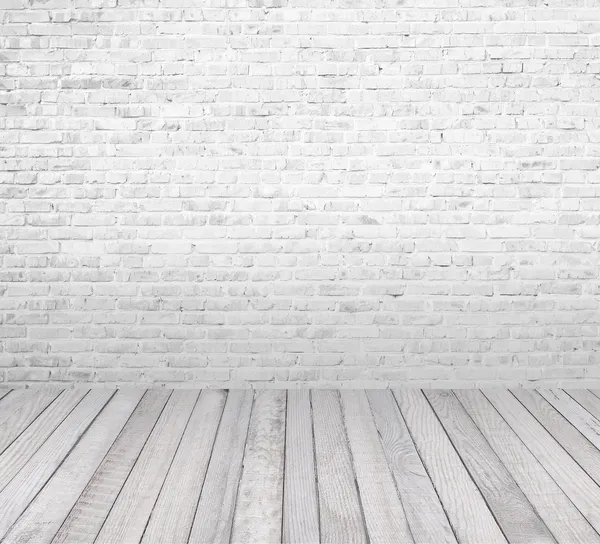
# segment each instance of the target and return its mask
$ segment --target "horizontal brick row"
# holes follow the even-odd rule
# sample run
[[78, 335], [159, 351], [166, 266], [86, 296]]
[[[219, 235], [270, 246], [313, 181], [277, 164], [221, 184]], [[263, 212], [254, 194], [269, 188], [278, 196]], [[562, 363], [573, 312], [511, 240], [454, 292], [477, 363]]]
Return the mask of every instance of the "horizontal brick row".
[[600, 5], [594, 0], [499, 0], [436, 0], [431, 3], [401, 0], [2, 0], [0, 7], [0, 384], [24, 385], [37, 382], [225, 387], [383, 387], [400, 384], [430, 387], [600, 384]]

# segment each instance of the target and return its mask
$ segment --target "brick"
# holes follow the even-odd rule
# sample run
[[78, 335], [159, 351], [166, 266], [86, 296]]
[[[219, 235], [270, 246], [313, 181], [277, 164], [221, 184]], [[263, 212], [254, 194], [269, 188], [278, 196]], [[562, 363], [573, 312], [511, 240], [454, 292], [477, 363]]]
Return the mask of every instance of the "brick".
[[[0, 93], [0, 382], [27, 383], [38, 381], [243, 387], [335, 387], [403, 385], [433, 387], [546, 384], [553, 387], [597, 378], [600, 211], [597, 59], [600, 8], [591, 5], [572, 16], [573, 0], [555, 0], [552, 10], [516, 10], [501, 4], [491, 11], [481, 2], [442, 2], [426, 10], [406, 10], [387, 0], [368, 10], [363, 3], [315, 0], [308, 15], [278, 0], [232, 6], [219, 1], [202, 10], [191, 0], [95, 0], [90, 6], [59, 0], [4, 0], [2, 18], [3, 89]], [[124, 30], [138, 21], [143, 35], [131, 38]]]

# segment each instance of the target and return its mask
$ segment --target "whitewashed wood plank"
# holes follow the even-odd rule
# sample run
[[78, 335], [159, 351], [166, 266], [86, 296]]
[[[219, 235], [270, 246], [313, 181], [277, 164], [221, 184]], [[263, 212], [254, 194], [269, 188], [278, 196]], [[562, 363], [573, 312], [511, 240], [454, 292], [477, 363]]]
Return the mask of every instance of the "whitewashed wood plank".
[[83, 398], [88, 394], [88, 390], [76, 389], [64, 392], [24, 431], [3, 452], [0, 456], [0, 490], [4, 489], [52, 434], [75, 408], [79, 405]]
[[122, 431], [97, 470], [87, 485], [52, 542], [58, 544], [92, 544], [99, 532], [124, 483], [131, 471], [141, 451], [165, 406], [172, 391], [158, 390], [151, 390], [146, 392]]
[[374, 418], [390, 468], [395, 479], [413, 537], [417, 544], [444, 543], [453, 543], [457, 542], [438, 496], [418, 454], [412, 439], [390, 390], [372, 390], [367, 392]]
[[52, 389], [50, 390], [39, 390], [35, 396], [19, 408], [0, 425], [0, 454], [48, 407], [58, 396], [62, 392], [57, 390]]
[[366, 544], [368, 540], [349, 446], [344, 424], [338, 391], [312, 390], [311, 394], [318, 487], [321, 540], [323, 544]]
[[517, 398], [529, 411], [548, 431], [553, 437], [587, 473], [596, 483], [600, 485], [600, 451], [591, 443], [564, 417], [546, 400], [536, 391], [521, 389], [514, 389], [513, 393]]
[[572, 425], [594, 446], [596, 450], [600, 450], [600, 421], [575, 400], [564, 391], [557, 389], [545, 389], [538, 392]]
[[310, 544], [319, 542], [319, 522], [316, 474], [314, 460], [314, 446], [311, 417], [310, 394], [309, 390], [288, 390], [286, 426], [285, 471], [283, 524], [283, 543], [303, 543]]
[[4, 395], [0, 399], [0, 424], [4, 423], [14, 412], [23, 406], [36, 395], [38, 389], [13, 389], [8, 394]]
[[600, 399], [589, 390], [567, 390], [566, 393], [572, 398], [594, 417], [598, 420], [600, 420]]
[[95, 541], [98, 544], [140, 542], [146, 526], [191, 414], [199, 395], [198, 391], [175, 390], [174, 391], [126, 481]]
[[428, 402], [421, 391], [395, 389], [394, 393], [402, 414], [412, 436], [418, 451], [444, 507], [455, 534], [459, 542], [492, 543], [507, 543], [505, 538], [477, 487], [471, 478]]
[[493, 389], [487, 389], [483, 392], [508, 424], [580, 511], [597, 532], [600, 532], [600, 510], [598, 506], [600, 502], [600, 488], [560, 445], [544, 427], [509, 391]]
[[3, 402], [2, 399], [7, 395], [16, 390], [6, 387], [0, 387], [0, 416], [2, 413], [2, 406]]
[[504, 465], [458, 400], [451, 391], [423, 391], [437, 415], [453, 445], [485, 499], [488, 506], [509, 542], [517, 544], [525, 544], [530, 542], [552, 544], [556, 542]]
[[229, 544], [236, 499], [253, 399], [253, 390], [233, 390], [229, 392], [213, 449], [212, 455], [192, 527], [189, 543]]
[[370, 542], [374, 544], [399, 543], [414, 543], [412, 538], [404, 510], [374, 422], [368, 399], [364, 390], [341, 390], [341, 397], [344, 419], [362, 504], [366, 526]]
[[280, 543], [282, 534], [282, 516], [286, 406], [286, 391], [260, 390], [255, 393], [244, 458], [242, 475], [239, 486], [234, 516], [231, 542], [235, 544]]
[[203, 390], [192, 414], [156, 504], [152, 512], [149, 523], [142, 540], [143, 544], [182, 544], [187, 543], [205, 477], [226, 398], [226, 393], [222, 390]]
[[84, 398], [62, 422], [19, 472], [0, 493], [0, 539], [4, 537], [7, 531], [22, 513], [69, 453], [73, 447], [112, 396], [115, 391], [93, 391], [87, 394]]
[[494, 407], [480, 391], [472, 390], [458, 390], [454, 393], [477, 425], [539, 515], [559, 542], [572, 543], [600, 544], [600, 537], [536, 458], [523, 443]]
[[144, 391], [134, 390], [120, 390], [115, 394], [78, 442], [72, 451], [21, 516], [3, 540], [3, 544], [44, 544], [50, 542], [75, 503], [120, 432], [141, 398]]

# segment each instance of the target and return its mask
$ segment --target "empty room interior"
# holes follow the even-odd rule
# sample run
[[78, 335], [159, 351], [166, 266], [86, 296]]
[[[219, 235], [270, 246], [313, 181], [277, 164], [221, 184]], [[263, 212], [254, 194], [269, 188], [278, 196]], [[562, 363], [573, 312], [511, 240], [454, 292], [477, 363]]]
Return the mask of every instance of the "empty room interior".
[[600, 544], [600, 0], [0, 0], [0, 544]]

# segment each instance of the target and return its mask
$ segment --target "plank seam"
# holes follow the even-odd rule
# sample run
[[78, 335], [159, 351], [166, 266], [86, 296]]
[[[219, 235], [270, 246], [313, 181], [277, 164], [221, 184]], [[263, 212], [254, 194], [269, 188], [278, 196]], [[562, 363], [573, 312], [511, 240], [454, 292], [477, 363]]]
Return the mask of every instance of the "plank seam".
[[315, 485], [316, 496], [317, 516], [317, 526], [318, 528], [319, 542], [322, 534], [321, 527], [320, 498], [319, 494], [318, 475], [318, 468], [316, 454], [316, 448], [314, 428], [314, 420], [312, 400], [312, 392], [313, 391], [309, 390], [309, 405], [310, 411], [311, 433], [311, 442], [312, 448], [314, 469]]
[[[88, 390], [82, 397], [64, 417], [58, 423], [54, 428], [50, 434], [35, 450], [28, 458], [27, 463], [38, 451], [46, 442], [50, 437], [67, 418], [83, 401], [89, 394], [92, 390]], [[4, 490], [12, 481], [19, 473], [19, 470], [1, 489], [0, 487], [0, 492]], [[22, 432], [20, 436], [23, 434]]]
[[536, 515], [541, 524], [546, 528], [549, 534], [555, 542], [558, 542], [557, 538], [546, 524], [535, 507], [531, 502], [510, 471], [502, 461], [495, 450], [490, 443], [482, 429], [480, 429], [475, 420], [471, 416], [469, 412], [459, 399], [454, 393], [454, 391], [450, 391], [453, 396], [457, 401], [480, 434], [484, 441], [488, 446], [500, 464], [504, 468], [523, 497]]
[[152, 517], [153, 512], [167, 479], [173, 463], [183, 439], [183, 437], [188, 426], [199, 399], [202, 392], [201, 390], [197, 397], [191, 410], [185, 426], [182, 432], [167, 470], [165, 473], [165, 477], [163, 481], [157, 494], [152, 507], [150, 511], [150, 514], [147, 519], [139, 541], [142, 542], [148, 526]]
[[421, 393], [427, 402], [449, 441], [452, 448], [455, 452], [468, 475], [474, 485], [495, 522], [508, 544], [510, 542], [491, 507], [472, 474], [470, 470], [469, 470], [448, 433], [437, 413], [433, 407], [426, 394], [421, 390]]
[[348, 434], [348, 429], [343, 405], [339, 389], [337, 392], [337, 396], [340, 408], [341, 417], [345, 433], [345, 437], [351, 462], [351, 466], [353, 470], [354, 482], [358, 498], [363, 523], [364, 533], [366, 536], [367, 544], [371, 544], [371, 539], [369, 533], [361, 495], [356, 473], [356, 466], [353, 451], [352, 451]]
[[408, 532], [413, 542], [416, 542], [409, 520], [399, 489], [394, 473], [389, 461], [384, 444], [384, 441], [374, 415], [369, 396], [365, 390], [365, 395], [367, 399], [367, 403], [372, 421], [375, 427], [381, 448], [384, 454], [384, 458], [386, 461], [387, 465], [398, 499], [403, 511]]
[[441, 498], [424, 460], [420, 452], [410, 428], [407, 423], [403, 413], [393, 390], [392, 391], [392, 397], [398, 409], [399, 414], [403, 421], [421, 464], [423, 467], [432, 486], [448, 522], [450, 529], [451, 529], [457, 543], [460, 542], [455, 529], [446, 510], [446, 508]]
[[284, 424], [283, 451], [283, 465], [282, 486], [281, 509], [282, 514], [281, 519], [281, 540], [283, 543], [284, 527], [284, 515], [285, 507], [284, 503], [285, 491], [285, 474], [287, 457], [286, 453], [287, 449], [286, 445], [287, 437], [287, 428], [288, 396], [288, 392], [286, 388], [285, 393], [285, 401]]
[[52, 406], [63, 393], [64, 389], [63, 388], [58, 394], [26, 427], [5, 446], [5, 448], [0, 451], [0, 455], [1, 455], [33, 424], [42, 414]]
[[[7, 530], [4, 536], [8, 535], [23, 514], [35, 500], [37, 497], [43, 490], [51, 479], [64, 463], [69, 456], [79, 443], [90, 427], [113, 397], [116, 391], [115, 390], [102, 406], [96, 415], [91, 420], [69, 450], [56, 467], [44, 482], [19, 515]], [[58, 429], [58, 425], [52, 433], [52, 434]], [[82, 399], [87, 396], [87, 393]]]
[[[556, 406], [555, 406], [553, 402], [540, 393], [536, 391], [543, 400], [548, 403], [550, 407], [570, 425], [581, 437], [585, 439], [588, 443], [594, 450], [598, 451], [598, 447], [570, 420], [566, 413], [565, 413]], [[600, 481], [598, 481], [590, 475], [590, 478], [600, 487]], [[595, 417], [582, 407], [586, 413], [587, 413], [592, 417], [597, 420]], [[568, 398], [571, 398], [570, 395], [567, 395]], [[557, 390], [565, 392], [559, 389]]]
[[[18, 392], [27, 392], [28, 390], [35, 391], [33, 388], [26, 387], [21, 389], [13, 389], [9, 390], [7, 394], [0, 396], [0, 408], [2, 408], [2, 405], [12, 400]], [[7, 419], [9, 418], [25, 404], [25, 402], [21, 405], [17, 404], [16, 408], [14, 407], [8, 414]], [[19, 402], [18, 397], [15, 402]], [[2, 423], [5, 421], [7, 420], [3, 420]]]
[[1, 390], [0, 388], [0, 400], [5, 397], [14, 390], [12, 389], [6, 389], [2, 388]]
[[[570, 394], [568, 390], [560, 389], [560, 391], [561, 391], [567, 395], [575, 402], [587, 413], [594, 419], [600, 423], [600, 419], [596, 416], [593, 414], [575, 398]], [[590, 392], [591, 394], [591, 390], [584, 390]]]
[[[542, 398], [548, 402], [553, 409], [559, 414], [582, 436], [594, 447], [594, 449], [598, 450], [598, 447], [571, 421], [567, 414], [562, 411], [559, 407], [555, 406], [553, 402], [540, 393], [539, 393]], [[600, 422], [597, 418], [577, 402], [574, 398], [567, 394], [564, 390], [560, 389], [555, 389], [566, 395], [570, 399], [582, 408], [584, 412], [588, 414], [593, 419]]]
[[206, 476], [208, 473], [214, 450], [214, 445], [220, 430], [223, 416], [227, 402], [230, 390], [226, 390], [226, 395], [223, 401], [223, 407], [220, 414], [219, 419], [215, 433], [213, 439], [213, 443], [209, 457], [206, 466], [205, 476], [203, 480], [197, 500], [193, 515], [191, 518], [192, 521], [189, 528], [188, 535], [185, 542], [189, 542], [191, 535], [199, 504], [202, 493], [206, 480]]
[[228, 542], [231, 544], [233, 537], [233, 525], [237, 508], [240, 487], [245, 468], [245, 462], [247, 442], [255, 402], [256, 390], [252, 390], [252, 397], [250, 409], [244, 442], [240, 473], [237, 483], [234, 503], [229, 526], [229, 535]]
[[[574, 461], [596, 486], [600, 488], [600, 482], [596, 481], [587, 471], [569, 452], [563, 445], [539, 419], [522, 403], [521, 403], [524, 407], [531, 415], [553, 439], [566, 454]], [[555, 408], [553, 404], [548, 401], [536, 390], [532, 391], [541, 398], [541, 400], [549, 405], [552, 410], [553, 410], [571, 426], [573, 427], [575, 431], [583, 437], [593, 448], [597, 450], [596, 446], [584, 435], [566, 418], [563, 415], [560, 411]], [[509, 389], [509, 393], [520, 402], [520, 400]]]
[[[569, 495], [548, 471], [542, 462], [528, 446], [517, 431], [516, 431], [504, 417], [491, 400], [485, 395], [484, 391], [480, 389], [482, 394], [511, 430], [523, 445], [537, 461], [546, 473], [550, 479], [552, 479], [556, 485], [573, 506], [581, 515], [596, 534], [600, 535], [600, 533], [585, 515], [577, 506], [573, 501]], [[531, 414], [538, 424], [547, 432], [548, 432], [545, 428], [537, 419], [533, 414]], [[514, 398], [521, 404], [518, 398]], [[527, 412], [529, 412], [526, 407], [524, 407]]]
[[[138, 402], [125, 422], [121, 430], [117, 435], [110, 446], [100, 462], [96, 468], [90, 479], [83, 488], [73, 505], [69, 510], [60, 526], [58, 528], [55, 534], [53, 535], [52, 540], [54, 540], [68, 519], [72, 512], [75, 507], [84, 493], [89, 483], [94, 477], [99, 469], [102, 465], [111, 450], [123, 432], [127, 424], [131, 418], [141, 402], [147, 392], [147, 390], [140, 398]], [[112, 396], [110, 400], [112, 400]]]
[[117, 501], [131, 473], [136, 465], [138, 460], [155, 428], [163, 413], [172, 395], [173, 391], [171, 391], [163, 406], [148, 435], [145, 440], [143, 445], [135, 461], [128, 472], [127, 477], [124, 479], [120, 489], [116, 496], [103, 521], [98, 530], [93, 542], [96, 542]]

